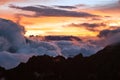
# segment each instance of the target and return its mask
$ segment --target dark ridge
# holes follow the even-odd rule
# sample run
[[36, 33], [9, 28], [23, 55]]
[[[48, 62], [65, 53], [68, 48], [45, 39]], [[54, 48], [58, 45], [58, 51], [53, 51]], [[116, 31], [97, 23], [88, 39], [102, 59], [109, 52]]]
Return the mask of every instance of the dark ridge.
[[74, 56], [76, 57], [71, 58], [67, 58], [67, 59], [61, 56], [54, 57], [46, 56], [48, 55], [40, 56], [34, 56], [29, 59], [27, 63], [22, 63], [15, 68], [10, 70], [7, 70], [2, 74], [5, 79], [6, 80], [120, 80], [120, 45], [110, 45], [104, 48], [104, 49], [99, 51], [95, 54], [91, 56], [87, 57], [83, 57], [83, 55], [81, 54]]
[[5, 70], [3, 67], [0, 67], [0, 79], [1, 80], [1, 78], [3, 78]]

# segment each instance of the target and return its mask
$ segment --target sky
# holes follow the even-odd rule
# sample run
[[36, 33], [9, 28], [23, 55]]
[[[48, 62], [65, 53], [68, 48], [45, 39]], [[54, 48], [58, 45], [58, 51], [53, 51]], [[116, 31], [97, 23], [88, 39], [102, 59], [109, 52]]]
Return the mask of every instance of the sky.
[[120, 9], [119, 11], [120, 5], [120, 1], [118, 0], [0, 0], [0, 18], [8, 19], [13, 21], [25, 27], [26, 31], [25, 36], [36, 35], [44, 36], [51, 35], [63, 35], [68, 36], [73, 35], [71, 36], [88, 37], [103, 37], [107, 35], [105, 34], [108, 34], [103, 32], [106, 31], [113, 32], [119, 29], [120, 21], [119, 15]]

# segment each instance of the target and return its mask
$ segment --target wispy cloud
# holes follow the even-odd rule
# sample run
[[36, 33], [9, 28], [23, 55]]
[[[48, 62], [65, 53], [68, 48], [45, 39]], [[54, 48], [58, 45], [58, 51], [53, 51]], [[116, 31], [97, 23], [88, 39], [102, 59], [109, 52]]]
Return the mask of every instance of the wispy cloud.
[[102, 28], [104, 26], [105, 28], [106, 24], [102, 23], [83, 23], [77, 24], [73, 23], [69, 25], [69, 26], [81, 28], [83, 27], [84, 28], [91, 31], [98, 31], [98, 27], [99, 29], [102, 25]]
[[18, 9], [25, 11], [31, 11], [35, 13], [35, 14], [30, 16], [29, 14], [27, 15], [22, 14], [24, 15], [22, 16], [25, 16], [29, 17], [27, 16], [31, 17], [35, 17], [46, 16], [51, 17], [49, 16], [56, 17], [98, 17], [98, 15], [91, 14], [86, 12], [81, 12], [66, 10], [62, 9], [58, 9], [51, 7], [47, 6], [41, 7], [42, 6], [38, 7], [32, 6], [21, 7], [12, 5], [8, 6], [11, 8]]
[[55, 7], [66, 9], [76, 9], [78, 7], [72, 6], [57, 6]]

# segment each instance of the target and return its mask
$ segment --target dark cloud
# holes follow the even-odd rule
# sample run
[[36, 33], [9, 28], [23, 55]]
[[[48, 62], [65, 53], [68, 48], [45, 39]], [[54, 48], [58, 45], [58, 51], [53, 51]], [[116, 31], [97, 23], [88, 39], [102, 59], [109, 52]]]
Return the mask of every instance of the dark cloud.
[[70, 24], [70, 26], [79, 27], [84, 27], [89, 30], [92, 31], [97, 31], [96, 27], [97, 28], [102, 26], [106, 26], [106, 24], [102, 23], [85, 23], [77, 24], [74, 23]]
[[81, 26], [83, 26], [93, 28], [101, 26], [107, 26], [103, 23], [82, 23]]
[[109, 30], [108, 29], [106, 30], [101, 31], [98, 35], [98, 37], [100, 37], [107, 38], [115, 35], [119, 33], [120, 33], [120, 27], [119, 29]]
[[78, 7], [73, 6], [57, 6], [56, 7], [61, 8], [70, 9], [74, 9]]
[[31, 17], [35, 17], [46, 16], [61, 17], [98, 17], [98, 15], [91, 14], [84, 12], [68, 11], [68, 10], [57, 9], [50, 7], [45, 6], [47, 7], [43, 6], [45, 7], [38, 7], [30, 6], [24, 7], [20, 7], [12, 5], [8, 6], [11, 8], [19, 9], [25, 11], [31, 11], [36, 13], [33, 15], [24, 15], [23, 13], [23, 16]]
[[37, 7], [42, 8], [50, 9], [54, 7], [51, 6], [47, 6], [43, 5], [37, 5]]

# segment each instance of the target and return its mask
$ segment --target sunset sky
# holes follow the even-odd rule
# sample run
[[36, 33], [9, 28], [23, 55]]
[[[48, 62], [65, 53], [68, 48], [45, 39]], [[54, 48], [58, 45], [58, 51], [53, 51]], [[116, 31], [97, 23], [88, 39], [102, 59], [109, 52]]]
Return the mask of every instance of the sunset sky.
[[39, 35], [43, 36], [50, 35], [70, 35], [84, 37], [95, 37], [99, 35], [99, 33], [105, 30], [115, 30], [119, 29], [120, 25], [120, 14], [119, 16], [120, 8], [120, 1], [118, 0], [0, 0], [0, 18], [3, 18], [12, 20], [17, 23], [24, 26], [26, 30], [26, 36], [33, 35]]

